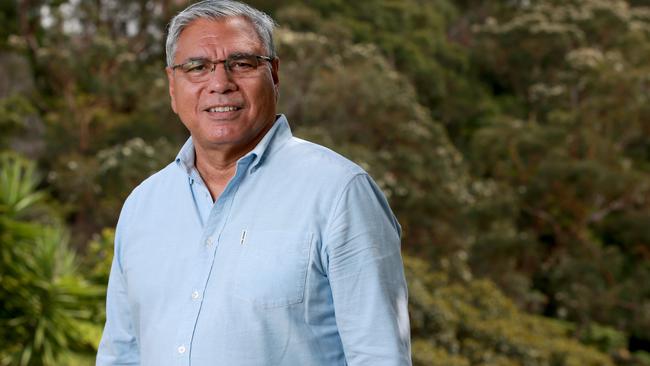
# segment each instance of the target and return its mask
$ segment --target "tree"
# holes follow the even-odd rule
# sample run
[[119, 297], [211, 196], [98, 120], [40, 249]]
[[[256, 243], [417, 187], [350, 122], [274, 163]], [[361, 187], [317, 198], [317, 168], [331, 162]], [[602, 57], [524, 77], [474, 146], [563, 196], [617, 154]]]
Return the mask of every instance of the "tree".
[[405, 268], [410, 291], [410, 310], [412, 326], [414, 365], [452, 365], [456, 366], [483, 365], [514, 365], [601, 366], [614, 365], [607, 355], [580, 344], [571, 337], [571, 324], [523, 313], [489, 281], [469, 278], [461, 281], [451, 279], [444, 270], [433, 270], [425, 261], [405, 256]]
[[494, 120], [473, 134], [471, 148], [473, 172], [498, 186], [509, 207], [504, 211], [478, 216], [486, 234], [473, 247], [472, 262], [477, 274], [489, 276], [520, 303], [547, 315], [578, 322], [577, 334], [586, 334], [594, 322], [610, 325], [630, 333], [633, 339], [647, 339], [649, 324], [645, 313], [649, 303], [649, 263], [647, 230], [637, 224], [650, 218], [650, 193], [647, 144], [648, 116], [644, 76], [648, 71], [646, 60], [650, 55], [647, 11], [630, 7], [623, 1], [573, 0], [569, 1], [536, 1], [530, 6], [488, 20], [479, 30], [475, 47], [479, 60], [484, 64], [487, 77], [501, 93], [521, 102], [524, 107]]
[[283, 7], [276, 12], [279, 23], [297, 31], [305, 31], [317, 33], [342, 44], [373, 44], [390, 65], [403, 75], [415, 89], [416, 101], [425, 108], [432, 118], [444, 126], [452, 142], [460, 149], [465, 145], [469, 134], [497, 112], [496, 107], [486, 88], [476, 79], [477, 73], [464, 48], [469, 32], [464, 18], [460, 17], [454, 2], [446, 0], [434, 1], [407, 0], [403, 1], [379, 0], [356, 2], [333, 0], [319, 0]]

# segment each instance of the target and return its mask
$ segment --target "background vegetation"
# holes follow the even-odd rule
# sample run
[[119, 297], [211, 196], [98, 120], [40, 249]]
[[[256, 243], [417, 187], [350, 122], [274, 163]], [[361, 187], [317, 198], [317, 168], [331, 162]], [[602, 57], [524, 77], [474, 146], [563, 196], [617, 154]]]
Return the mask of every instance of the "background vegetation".
[[[650, 1], [596, 0], [360, 0], [257, 0], [250, 3], [272, 14], [281, 26], [277, 33], [281, 63], [281, 112], [287, 114], [297, 135], [329, 146], [364, 166], [379, 182], [404, 228], [403, 249], [410, 291], [414, 362], [418, 365], [650, 365], [650, 62]], [[170, 161], [188, 135], [169, 108], [164, 69], [163, 41], [166, 23], [186, 3], [178, 0], [7, 0], [0, 2], [0, 336], [0, 365], [91, 365], [104, 320], [103, 299], [111, 259], [113, 228], [124, 197], [143, 179]]]

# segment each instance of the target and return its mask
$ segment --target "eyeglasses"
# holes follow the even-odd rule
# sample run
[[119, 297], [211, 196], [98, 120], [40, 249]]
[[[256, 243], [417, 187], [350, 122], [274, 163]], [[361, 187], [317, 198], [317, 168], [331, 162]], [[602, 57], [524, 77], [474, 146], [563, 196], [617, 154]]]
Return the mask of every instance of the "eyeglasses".
[[255, 76], [255, 72], [262, 61], [272, 62], [273, 58], [266, 56], [246, 54], [234, 54], [223, 60], [218, 60], [214, 61], [202, 58], [196, 58], [184, 63], [171, 66], [172, 70], [180, 69], [188, 78], [191, 82], [196, 83], [203, 82], [209, 79], [211, 72], [214, 71], [218, 64], [223, 63], [225, 69], [229, 76], [235, 78], [239, 78]]

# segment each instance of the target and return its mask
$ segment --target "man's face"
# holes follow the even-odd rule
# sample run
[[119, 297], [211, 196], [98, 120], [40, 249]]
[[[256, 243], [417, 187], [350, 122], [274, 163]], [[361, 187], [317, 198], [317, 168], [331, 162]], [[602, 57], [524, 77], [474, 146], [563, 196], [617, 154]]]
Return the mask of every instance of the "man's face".
[[[278, 59], [270, 63], [263, 60], [254, 73], [243, 78], [231, 77], [226, 71], [223, 63], [217, 65], [206, 81], [197, 83], [192, 82], [182, 70], [167, 68], [172, 108], [177, 114], [191, 133], [195, 146], [203, 150], [218, 150], [236, 153], [244, 153], [251, 150], [273, 123], [275, 118], [278, 84]], [[212, 60], [224, 60], [229, 56], [235, 54], [251, 54], [268, 56], [268, 52], [259, 38], [252, 24], [244, 18], [232, 17], [217, 21], [206, 19], [197, 19], [184, 28], [178, 40], [174, 64], [184, 63], [192, 59], [200, 58]]]

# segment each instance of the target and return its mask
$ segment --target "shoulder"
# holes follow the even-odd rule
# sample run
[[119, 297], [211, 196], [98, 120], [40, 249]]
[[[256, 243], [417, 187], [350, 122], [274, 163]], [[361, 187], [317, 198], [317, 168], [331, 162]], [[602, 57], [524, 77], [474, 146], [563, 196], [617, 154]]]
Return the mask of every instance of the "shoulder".
[[316, 195], [329, 202], [330, 212], [330, 218], [341, 212], [348, 211], [373, 211], [380, 215], [384, 215], [398, 233], [400, 230], [383, 192], [369, 174], [359, 165], [336, 152], [323, 146], [297, 138], [291, 138], [276, 155], [277, 159], [274, 163], [283, 176], [279, 179], [288, 187], [308, 187]]
[[290, 169], [295, 168], [299, 173], [308, 174], [313, 177], [323, 176], [345, 180], [351, 180], [354, 176], [367, 174], [362, 167], [336, 152], [326, 147], [293, 136], [276, 154], [277, 162]]
[[136, 211], [145, 202], [155, 201], [157, 197], [167, 195], [181, 183], [183, 177], [182, 170], [178, 167], [176, 162], [174, 161], [165, 167], [147, 178], [134, 188], [126, 199], [122, 211], [121, 216], [130, 215], [132, 211]]

